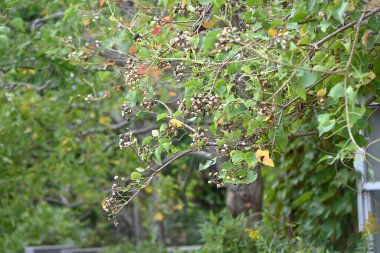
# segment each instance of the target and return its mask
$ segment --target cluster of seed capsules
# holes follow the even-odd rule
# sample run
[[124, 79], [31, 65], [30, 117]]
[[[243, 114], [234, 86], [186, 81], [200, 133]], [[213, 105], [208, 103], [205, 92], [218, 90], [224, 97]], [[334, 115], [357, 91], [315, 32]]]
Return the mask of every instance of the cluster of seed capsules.
[[173, 13], [174, 12], [176, 14], [180, 14], [185, 15], [189, 13], [189, 11], [187, 7], [187, 4], [179, 3], [174, 7]]
[[177, 76], [178, 81], [179, 81], [184, 77], [185, 73], [185, 66], [183, 62], [181, 62], [174, 68], [173, 73], [176, 78]]
[[231, 149], [228, 144], [224, 144], [221, 146], [216, 146], [215, 149], [216, 152], [221, 155], [229, 155], [231, 151]]
[[146, 92], [148, 91], [144, 91], [144, 95], [143, 99], [141, 103], [141, 106], [148, 110], [151, 110], [156, 103], [157, 105], [157, 101], [158, 100], [154, 99], [155, 93], [151, 99], [147, 98], [148, 93]]
[[134, 144], [137, 141], [135, 137], [134, 139], [132, 136], [132, 132], [130, 131], [128, 131], [124, 133], [119, 135], [119, 147], [120, 149], [127, 148]]
[[213, 111], [217, 110], [221, 110], [224, 108], [221, 104], [221, 100], [219, 96], [210, 93], [206, 94], [197, 94], [191, 98], [191, 107], [189, 110], [185, 110], [184, 113], [187, 115], [196, 116], [203, 115], [203, 116], [207, 115], [211, 115]]
[[239, 8], [241, 10], [246, 10], [247, 7], [244, 2], [243, 2], [239, 0], [226, 0], [226, 1], [220, 8], [223, 13], [226, 13], [227, 10], [233, 8]]
[[169, 69], [171, 67], [171, 63], [167, 61], [160, 61], [157, 63], [157, 67], [160, 69]]
[[[108, 219], [111, 220], [113, 216], [114, 219], [114, 215], [118, 210], [120, 207], [120, 200], [123, 199], [123, 198], [125, 194], [123, 190], [121, 190], [125, 188], [125, 180], [127, 180], [123, 177], [115, 176], [114, 178], [115, 182], [112, 186], [112, 193], [110, 197], [107, 197], [102, 200], [102, 208], [108, 215]], [[115, 224], [116, 227], [118, 224], [115, 219], [114, 225]]]
[[135, 62], [135, 60], [131, 58], [128, 58], [125, 63], [125, 68], [128, 69], [132, 68], [134, 66]]
[[85, 101], [89, 103], [95, 100], [95, 97], [91, 94], [89, 94], [85, 97]]
[[224, 27], [223, 31], [219, 34], [217, 36], [217, 41], [214, 46], [215, 46], [215, 51], [219, 53], [223, 51], [227, 52], [231, 50], [233, 45], [236, 44], [240, 43], [241, 41], [240, 35], [237, 28], [235, 27], [232, 28], [228, 27]]
[[125, 81], [128, 86], [132, 87], [132, 89], [136, 88], [137, 84], [139, 80], [140, 79], [138, 74], [136, 70], [135, 69], [131, 69], [131, 70], [126, 72], [125, 75]]
[[205, 133], [205, 130], [202, 128], [198, 128], [196, 132], [196, 133], [193, 134], [193, 140], [191, 144], [190, 143], [191, 148], [195, 150], [199, 150], [207, 143], [208, 139], [208, 138]]
[[102, 203], [102, 207], [105, 212], [109, 213], [110, 211], [115, 212], [117, 209], [117, 202], [115, 198], [113, 197], [108, 197], [104, 199]]
[[224, 186], [224, 182], [219, 177], [219, 172], [211, 172], [208, 174], [210, 178], [211, 179], [207, 182], [210, 184], [216, 184], [217, 188], [220, 188]]
[[121, 107], [121, 115], [123, 119], [128, 120], [129, 120], [133, 112], [131, 105], [129, 102], [124, 102], [122, 106]]
[[278, 32], [278, 34], [273, 36], [273, 44], [276, 45], [280, 44], [282, 48], [282, 49], [286, 49], [287, 48], [288, 40], [289, 33], [286, 31], [282, 31], [284, 32]]
[[261, 102], [259, 101], [257, 105], [257, 107], [253, 107], [251, 108], [252, 110], [257, 112], [260, 115], [268, 117], [272, 117], [275, 113], [275, 106], [270, 104], [266, 102]]
[[176, 36], [170, 41], [170, 46], [174, 48], [182, 48], [186, 51], [190, 50], [190, 48], [192, 45], [190, 41], [188, 41], [188, 38], [191, 37], [191, 33], [188, 31], [179, 31]]

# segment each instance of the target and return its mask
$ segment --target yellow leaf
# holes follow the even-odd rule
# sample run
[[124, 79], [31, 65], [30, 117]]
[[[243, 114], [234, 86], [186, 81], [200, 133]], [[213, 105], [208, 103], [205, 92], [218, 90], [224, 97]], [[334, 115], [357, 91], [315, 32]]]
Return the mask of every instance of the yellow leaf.
[[373, 72], [372, 71], [368, 72], [368, 74], [363, 78], [363, 82], [365, 85], [369, 83], [376, 78], [376, 74]]
[[86, 28], [90, 23], [90, 19], [84, 19], [83, 22], [83, 24]]
[[211, 28], [212, 27], [217, 23], [218, 19], [217, 18], [213, 18], [209, 20], [205, 20], [203, 23], [203, 27], [207, 28]]
[[256, 160], [261, 161], [261, 157], [263, 157], [268, 156], [269, 158], [269, 152], [268, 150], [264, 150], [258, 149], [255, 154], [256, 156]]
[[168, 122], [175, 128], [181, 128], [182, 127], [182, 123], [178, 120], [176, 119], [172, 119]]
[[149, 186], [145, 188], [145, 193], [148, 194], [154, 193], [153, 192], [153, 191], [152, 187]]
[[100, 123], [98, 124], [105, 125], [109, 125], [111, 122], [112, 121], [110, 117], [102, 116], [101, 116], [98, 121]]
[[274, 163], [272, 159], [269, 156], [269, 150], [264, 150], [258, 149], [255, 154], [256, 156], [256, 160], [257, 160], [261, 163], [267, 166], [274, 167]]
[[113, 87], [114, 91], [119, 92], [121, 91], [121, 87], [119, 86], [115, 86]]
[[362, 44], [367, 47], [368, 45], [368, 39], [369, 35], [368, 28], [364, 33], [362, 39]]
[[220, 117], [217, 121], [217, 122], [219, 125], [223, 123], [224, 121], [224, 116]]
[[267, 166], [274, 167], [274, 163], [272, 159], [268, 156], [266, 156], [265, 158], [264, 156], [262, 163]]
[[186, 5], [187, 3], [187, 1], [186, 0], [182, 0], [182, 5]]
[[30, 103], [29, 103], [25, 101], [23, 101], [21, 105], [21, 110], [25, 112], [30, 110]]
[[106, 67], [110, 66], [114, 66], [115, 65], [115, 61], [107, 61], [102, 64]]
[[70, 139], [67, 137], [65, 137], [63, 141], [61, 143], [62, 146], [64, 146], [68, 143]]
[[325, 88], [321, 88], [323, 89], [318, 90], [317, 95], [319, 97], [324, 97], [326, 95], [327, 89]]
[[272, 28], [267, 31], [269, 35], [273, 36], [277, 36], [278, 35], [278, 31]]
[[181, 211], [183, 209], [183, 205], [182, 204], [178, 204], [174, 206], [174, 209], [178, 211]]
[[129, 48], [128, 52], [131, 54], [135, 54], [137, 52], [137, 48], [133, 45]]
[[18, 68], [17, 70], [20, 74], [25, 75], [35, 75], [36, 71], [35, 69], [29, 68]]
[[160, 222], [162, 222], [165, 218], [163, 214], [164, 213], [159, 212], [154, 215], [154, 220]]

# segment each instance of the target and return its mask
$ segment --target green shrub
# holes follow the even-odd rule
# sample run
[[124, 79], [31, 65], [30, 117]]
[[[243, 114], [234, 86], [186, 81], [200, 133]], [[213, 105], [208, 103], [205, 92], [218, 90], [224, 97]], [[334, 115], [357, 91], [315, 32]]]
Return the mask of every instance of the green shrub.
[[50, 206], [46, 204], [40, 204], [21, 213], [20, 218], [13, 226], [13, 232], [0, 234], [0, 251], [5, 253], [12, 252], [12, 253], [21, 251], [23, 247], [34, 245], [71, 244], [80, 245], [83, 239], [87, 237], [90, 233], [89, 229], [85, 229], [69, 208], [63, 208]]
[[205, 253], [219, 252], [228, 253], [232, 253], [241, 252], [239, 253], [252, 252], [255, 248], [255, 239], [249, 237], [249, 233], [246, 232], [247, 227], [249, 229], [247, 218], [243, 216], [239, 216], [234, 219], [228, 211], [223, 211], [216, 215], [215, 214], [211, 214], [208, 222], [202, 224], [200, 229], [202, 237], [204, 244], [200, 252]]

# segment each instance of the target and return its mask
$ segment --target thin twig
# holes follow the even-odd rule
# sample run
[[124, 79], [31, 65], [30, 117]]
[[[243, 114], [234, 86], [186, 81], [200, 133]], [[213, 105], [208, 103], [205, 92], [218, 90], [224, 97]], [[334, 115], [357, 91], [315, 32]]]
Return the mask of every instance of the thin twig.
[[[357, 143], [353, 135], [350, 124], [350, 120], [348, 99], [347, 88], [348, 78], [350, 74], [349, 70], [352, 62], [356, 47], [358, 43], [359, 31], [361, 23], [366, 15], [365, 16], [366, 7], [367, 9], [367, 4], [365, 4], [364, 9], [360, 18], [357, 24], [355, 35], [350, 54], [346, 66], [346, 72], [344, 80], [344, 90], [345, 106], [345, 110], [347, 125], [348, 132], [351, 140], [359, 150], [364, 151]], [[380, 11], [380, 8], [378, 8], [378, 11]]]

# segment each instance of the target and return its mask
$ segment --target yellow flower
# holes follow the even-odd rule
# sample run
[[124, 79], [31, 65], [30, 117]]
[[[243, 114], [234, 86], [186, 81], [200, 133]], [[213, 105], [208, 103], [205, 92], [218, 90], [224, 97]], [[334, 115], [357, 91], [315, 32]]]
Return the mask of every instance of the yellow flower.
[[175, 128], [181, 128], [182, 127], [182, 123], [178, 120], [176, 119], [172, 119], [168, 122]]
[[247, 228], [243, 231], [245, 231], [251, 239], [256, 240], [260, 239], [259, 231], [258, 230], [254, 230], [249, 228]]

